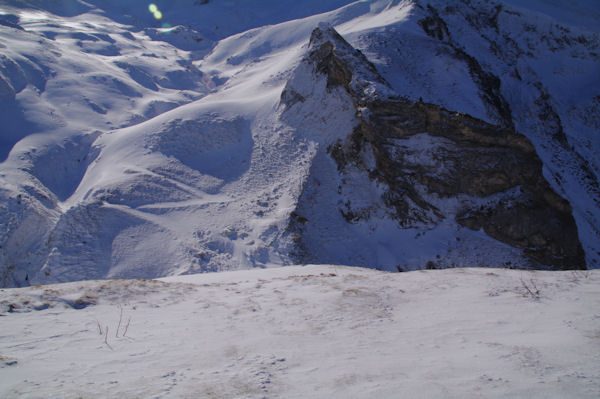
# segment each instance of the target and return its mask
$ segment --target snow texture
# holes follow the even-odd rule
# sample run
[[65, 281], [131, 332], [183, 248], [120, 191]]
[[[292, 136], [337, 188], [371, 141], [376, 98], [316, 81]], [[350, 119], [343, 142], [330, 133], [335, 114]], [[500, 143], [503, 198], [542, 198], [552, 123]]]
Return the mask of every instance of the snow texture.
[[[0, 299], [0, 397], [321, 398], [566, 398], [600, 397], [600, 275], [597, 270], [549, 272], [507, 269], [523, 267], [518, 251], [483, 234], [442, 221], [434, 230], [421, 226], [399, 227], [380, 198], [386, 189], [361, 170], [348, 168], [345, 182], [327, 148], [353, 133], [362, 111], [355, 98], [396, 96], [434, 104], [496, 124], [512, 125], [532, 142], [544, 164], [544, 174], [555, 190], [571, 203], [589, 268], [600, 267], [599, 123], [600, 117], [600, 7], [595, 0], [470, 0], [307, 0], [292, 2], [276, 0], [176, 0], [158, 3], [163, 19], [154, 19], [145, 2], [114, 0], [58, 1], [4, 0], [0, 10], [0, 287]], [[315, 27], [324, 33], [322, 44], [341, 35], [345, 41], [338, 54], [354, 71], [348, 88], [331, 86], [307, 59]], [[405, 140], [415, 161], [436, 165], [434, 151], [451, 143], [423, 132]], [[326, 265], [293, 266], [298, 248], [293, 223], [304, 224], [304, 255]], [[338, 210], [341, 184], [349, 212], [370, 211], [371, 221], [349, 224]], [[453, 269], [389, 273], [371, 269], [403, 270], [428, 268], [427, 260], [440, 258]], [[375, 154], [361, 153], [366, 169], [373, 168]], [[454, 199], [437, 199], [436, 206], [455, 209]]]
[[[598, 65], [598, 4], [580, 1], [562, 14], [559, 3], [522, 2], [392, 1], [304, 1], [298, 4], [269, 0], [258, 5], [251, 1], [178, 1], [162, 5], [163, 19], [155, 20], [144, 3], [113, 1], [42, 2], [9, 0], [0, 4], [0, 117], [0, 211], [0, 285], [15, 286], [112, 277], [143, 278], [291, 264], [289, 227], [301, 195], [319, 181], [334, 190], [337, 177], [322, 171], [332, 166], [324, 151], [331, 142], [350, 133], [357, 122], [351, 100], [341, 89], [327, 89], [325, 80], [303, 63], [311, 33], [317, 27], [333, 27], [373, 64], [390, 85], [367, 85], [364, 96], [387, 90], [402, 96], [422, 100], [495, 123], [512, 124], [532, 141], [544, 163], [547, 180], [572, 204], [589, 268], [600, 266], [600, 205], [598, 187]], [[457, 233], [450, 228], [434, 232], [399, 229], [381, 213], [381, 229], [369, 235], [369, 226], [348, 226], [337, 214], [318, 215], [332, 219], [328, 242], [318, 234], [306, 237], [319, 261], [391, 268], [399, 263], [423, 269], [425, 259], [445, 251]], [[505, 244], [477, 237], [455, 253], [457, 266], [498, 266], [507, 261]], [[356, 187], [355, 206], [370, 204], [377, 208], [381, 187], [365, 180], [371, 191], [367, 197]], [[289, 109], [282, 105], [282, 91], [291, 86], [306, 100]], [[349, 247], [364, 249], [360, 263], [346, 254]], [[355, 228], [362, 241], [345, 240], [346, 231]], [[337, 200], [323, 191], [318, 198], [325, 205]]]
[[27, 398], [51, 397], [272, 398], [387, 398], [408, 397], [431, 398], [500, 398], [519, 397], [542, 398], [596, 398], [600, 392], [600, 366], [598, 336], [600, 330], [599, 271], [535, 272], [500, 269], [455, 269], [394, 274], [352, 267], [330, 266], [309, 266], [173, 277], [162, 280], [107, 280], [0, 290], [0, 309], [3, 328], [0, 343], [0, 396]]

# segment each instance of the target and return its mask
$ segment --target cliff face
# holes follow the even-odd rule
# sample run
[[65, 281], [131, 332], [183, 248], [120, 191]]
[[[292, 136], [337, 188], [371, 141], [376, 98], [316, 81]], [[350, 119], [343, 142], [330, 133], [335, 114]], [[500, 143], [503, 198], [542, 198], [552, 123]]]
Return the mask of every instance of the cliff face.
[[[348, 225], [366, 223], [387, 217], [395, 221], [399, 230], [417, 229], [426, 232], [450, 223], [457, 229], [480, 230], [493, 239], [517, 249], [527, 258], [531, 267], [560, 269], [585, 268], [585, 256], [578, 238], [577, 229], [569, 203], [554, 192], [543, 176], [542, 163], [530, 141], [509, 127], [499, 127], [460, 113], [452, 112], [435, 105], [410, 101], [390, 94], [389, 87], [363, 55], [352, 48], [331, 28], [319, 27], [313, 33], [308, 54], [304, 61], [312, 66], [314, 73], [326, 77], [328, 90], [342, 87], [355, 105], [359, 121], [352, 134], [327, 146], [326, 152], [335, 164], [341, 179], [335, 194], [339, 197], [337, 210]], [[314, 248], [302, 238], [304, 234], [313, 234], [321, 229], [313, 225], [323, 219], [314, 220], [302, 214], [316, 214], [310, 206], [321, 206], [316, 200], [315, 187], [309, 185], [291, 223], [290, 230], [295, 232], [299, 257], [314, 261]], [[373, 198], [374, 192], [360, 183], [366, 177], [377, 186], [376, 200], [356, 206], [356, 197]], [[449, 266], [439, 257], [431, 260], [437, 267]], [[383, 96], [364, 88], [383, 87]], [[288, 88], [283, 97], [284, 104], [293, 89]], [[396, 258], [398, 268], [402, 269], [402, 259]]]
[[[482, 229], [487, 235], [522, 250], [531, 258], [540, 263], [555, 268], [585, 267], [584, 254], [578, 239], [577, 230], [569, 203], [554, 192], [542, 174], [542, 164], [529, 140], [512, 130], [495, 127], [466, 115], [454, 114], [434, 105], [408, 102], [376, 102], [369, 105], [370, 116], [368, 123], [362, 123], [355, 133], [352, 142], [372, 146], [377, 168], [371, 175], [390, 187], [386, 204], [395, 209], [397, 219], [401, 225], [410, 225], [413, 220], [434, 224], [439, 218], [452, 217], [461, 225], [474, 230]], [[445, 214], [427, 199], [432, 195], [442, 199], [463, 198], [455, 214]], [[425, 137], [433, 144], [426, 149], [416, 144]], [[473, 200], [486, 200], [485, 205], [473, 206]], [[418, 218], [419, 212], [430, 215], [429, 219]], [[410, 202], [417, 206], [411, 213]]]

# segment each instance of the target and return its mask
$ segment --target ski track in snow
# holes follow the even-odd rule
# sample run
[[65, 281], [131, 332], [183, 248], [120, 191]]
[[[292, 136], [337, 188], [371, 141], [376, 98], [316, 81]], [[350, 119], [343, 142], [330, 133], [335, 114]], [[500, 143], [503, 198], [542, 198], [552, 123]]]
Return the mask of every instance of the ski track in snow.
[[532, 272], [501, 269], [461, 269], [393, 274], [358, 268], [335, 266], [307, 266], [174, 277], [159, 280], [114, 280], [81, 282], [0, 291], [2, 331], [0, 335], [0, 396], [8, 398], [70, 397], [101, 397], [328, 398], [407, 397], [434, 398], [499, 398], [520, 397], [543, 398], [595, 398], [600, 392], [600, 317], [599, 272]]

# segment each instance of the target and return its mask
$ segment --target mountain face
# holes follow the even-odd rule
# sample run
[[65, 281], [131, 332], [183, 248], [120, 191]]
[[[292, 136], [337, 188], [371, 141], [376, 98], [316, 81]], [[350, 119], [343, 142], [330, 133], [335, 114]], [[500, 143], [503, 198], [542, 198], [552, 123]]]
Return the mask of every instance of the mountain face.
[[[306, 2], [303, 9], [286, 10], [274, 2], [264, 26], [251, 24], [253, 1], [241, 2], [235, 12], [240, 30], [228, 22], [225, 2], [213, 1], [194, 4], [174, 3], [163, 11], [165, 23], [150, 20], [146, 10], [125, 9], [112, 2], [73, 2], [69, 9], [46, 3], [12, 1], [1, 7], [0, 99], [4, 106], [2, 141], [6, 159], [0, 166], [1, 274], [3, 287], [109, 277], [150, 277], [298, 263], [334, 263], [397, 270], [474, 266], [561, 269], [598, 267], [600, 256], [600, 197], [598, 191], [598, 75], [600, 42], [597, 5], [581, 2], [581, 11], [555, 9], [535, 2], [413, 1]], [[189, 16], [203, 14], [200, 23]]]
[[[454, 230], [452, 235], [459, 239], [463, 227], [476, 231], [483, 230], [487, 235], [512, 247], [522, 249], [529, 261], [522, 258], [518, 264], [529, 264], [533, 267], [585, 268], [585, 259], [569, 203], [554, 192], [542, 175], [542, 163], [529, 139], [511, 129], [491, 125], [483, 121], [430, 104], [399, 98], [378, 98], [377, 93], [365, 96], [373, 84], [386, 84], [363, 55], [353, 49], [331, 28], [317, 28], [312, 34], [305, 63], [312, 67], [312, 73], [325, 75], [327, 88], [341, 87], [346, 91], [360, 116], [358, 125], [350, 135], [328, 146], [323, 156], [335, 160], [336, 171], [323, 172], [315, 165], [314, 174], [340, 175], [334, 180], [322, 186], [317, 176], [309, 176], [312, 186], [303, 192], [292, 220], [292, 227], [298, 242], [298, 261], [320, 263], [333, 261], [326, 252], [323, 259], [318, 257], [320, 243], [328, 240], [330, 224], [322, 213], [340, 215], [346, 223], [368, 225], [371, 234], [387, 236], [391, 247], [394, 239], [388, 228], [381, 232], [381, 225], [392, 219], [397, 225], [398, 234], [410, 230], [430, 233], [442, 228]], [[293, 107], [299, 101], [311, 101], [311, 93], [298, 94], [291, 84], [287, 86], [282, 96], [286, 107]], [[327, 208], [320, 199], [330, 190], [334, 192], [337, 204]], [[451, 267], [445, 254], [436, 261], [429, 260], [430, 267]], [[437, 245], [437, 250], [462, 250], [450, 240]], [[346, 262], [353, 263], [363, 255], [362, 250], [348, 252]], [[344, 240], [359, 242], [369, 234], [364, 231]], [[365, 266], [378, 257], [373, 253], [361, 266]], [[369, 185], [377, 187], [374, 194], [365, 190]], [[306, 240], [302, 237], [306, 234], [312, 236]], [[509, 259], [511, 250], [505, 256]]]

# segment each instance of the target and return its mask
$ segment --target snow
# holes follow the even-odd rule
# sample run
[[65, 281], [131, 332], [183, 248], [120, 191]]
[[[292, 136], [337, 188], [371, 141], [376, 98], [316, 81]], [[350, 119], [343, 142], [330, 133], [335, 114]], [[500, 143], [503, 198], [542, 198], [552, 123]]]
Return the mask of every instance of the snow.
[[181, 276], [157, 280], [105, 280], [0, 290], [1, 331], [0, 338], [0, 396], [27, 398], [50, 397], [86, 397], [343, 398], [372, 398], [414, 397], [425, 398], [562, 398], [566, 397], [595, 398], [600, 394], [600, 365], [598, 335], [600, 330], [599, 271], [553, 272], [533, 272], [502, 269], [460, 269], [391, 273], [351, 267], [319, 265]]
[[[447, 221], [432, 229], [416, 226], [402, 228], [392, 220], [380, 196], [386, 189], [349, 165], [350, 183], [342, 187], [349, 211], [371, 211], [371, 220], [348, 224], [339, 211], [341, 176], [326, 148], [352, 133], [358, 121], [352, 98], [341, 88], [330, 88], [305, 59], [312, 30], [334, 28], [372, 63], [389, 84], [371, 82], [368, 69], [346, 49], [337, 54], [355, 68], [351, 89], [419, 99], [495, 123], [498, 115], [486, 104], [466, 62], [453, 56], [448, 43], [428, 37], [418, 23], [429, 5], [460, 5], [456, 9], [440, 7], [456, 44], [502, 80], [501, 93], [511, 105], [517, 129], [531, 139], [544, 162], [547, 180], [572, 203], [590, 268], [598, 266], [600, 213], [595, 188], [578, 169], [578, 154], [597, 172], [599, 144], [592, 98], [597, 95], [598, 59], [590, 55], [598, 42], [598, 2], [587, 0], [570, 2], [504, 0], [497, 28], [473, 26], [468, 13], [486, 15], [496, 2], [368, 0], [308, 0], [300, 2], [229, 0], [156, 2], [164, 17], [157, 22], [144, 4], [117, 0], [87, 0], [83, 2], [26, 2], [8, 0], [0, 5], [0, 263], [0, 286], [34, 286], [0, 290], [0, 397], [390, 398], [394, 397], [443, 398], [597, 398], [600, 394], [600, 271], [538, 272], [493, 268], [521, 266], [521, 251]], [[538, 121], [536, 103], [545, 93], [562, 122], [573, 152], [558, 150]], [[293, 263], [292, 211], [305, 219], [305, 258], [333, 264], [279, 267]], [[420, 161], [435, 164], [433, 149], [449, 144], [424, 133], [403, 141]], [[351, 266], [403, 270], [422, 269], [436, 254], [447, 267], [484, 266], [490, 267], [391, 273]], [[431, 202], [444, 211], [456, 209], [456, 200], [431, 197]], [[285, 88], [305, 99], [292, 105], [281, 100]], [[363, 153], [365, 166], [374, 167], [373, 154]], [[505, 44], [497, 55], [490, 42]], [[585, 38], [560, 47], [564, 39]]]
[[[344, 10], [255, 29], [226, 37], [217, 44], [205, 58], [195, 62], [198, 53], [184, 51], [172, 40], [158, 41], [154, 31], [133, 31], [129, 26], [114, 22], [109, 29], [107, 16], [90, 13], [56, 16], [60, 24], [47, 24], [51, 14], [42, 11], [34, 13], [18, 10], [21, 24], [33, 32], [43, 32], [41, 42], [60, 42], [61, 56], [52, 55], [49, 60], [56, 76], [48, 82], [35, 107], [48, 107], [47, 103], [67, 104], [54, 112], [58, 124], [43, 129], [44, 133], [27, 137], [14, 147], [8, 161], [4, 163], [5, 180], [17, 186], [7, 197], [16, 196], [23, 181], [23, 169], [35, 175], [24, 179], [40, 193], [31, 202], [48, 201], [54, 225], [27, 240], [27, 258], [36, 258], [23, 265], [22, 250], [8, 244], [6, 262], [22, 264], [17, 279], [36, 283], [107, 277], [157, 277], [175, 273], [255, 267], [276, 260], [285, 263], [271, 246], [284, 229], [308, 170], [316, 130], [325, 138], [329, 131], [350, 132], [353, 120], [340, 113], [324, 128], [316, 117], [311, 131], [293, 132], [300, 126], [279, 122], [277, 111], [281, 91], [305, 51], [304, 47], [312, 29], [320, 22], [339, 19]], [[96, 51], [98, 42], [119, 47], [115, 55]], [[321, 105], [313, 102], [306, 112], [316, 116]], [[63, 165], [65, 173], [56, 174], [48, 165]], [[256, 210], [256, 203], [265, 204], [264, 209]], [[311, 74], [302, 83], [311, 85]], [[341, 106], [332, 103], [331, 112]], [[349, 127], [340, 130], [341, 121]], [[74, 72], [85, 79], [74, 79]], [[237, 234], [222, 233], [231, 229]]]
[[[495, 123], [497, 116], [485, 103], [465, 61], [452, 56], [447, 44], [428, 37], [418, 23], [430, 2], [320, 0], [297, 3], [264, 0], [259, 8], [250, 0], [235, 2], [223, 0], [203, 4], [181, 0], [158, 4], [164, 19], [155, 21], [146, 6], [123, 5], [121, 1], [45, 2], [25, 8], [21, 2], [10, 0], [0, 6], [4, 23], [0, 27], [1, 118], [9, 122], [0, 126], [0, 219], [6, 228], [0, 234], [1, 286], [14, 286], [110, 277], [153, 278], [169, 275], [293, 264], [288, 252], [290, 215], [305, 192], [323, 183], [315, 202], [325, 205], [308, 219], [329, 221], [327, 228], [307, 237], [312, 253], [319, 261], [377, 267], [423, 268], [425, 261], [439, 253], [452, 265], [497, 266], [516, 261], [505, 247], [479, 232], [457, 232], [451, 224], [434, 231], [402, 229], [389, 220], [379, 198], [383, 188], [362, 177], [371, 194], [366, 196], [360, 186], [349, 188], [353, 209], [374, 207], [381, 222], [377, 226], [362, 224], [348, 226], [337, 210], [335, 165], [325, 155], [327, 146], [351, 133], [357, 121], [351, 100], [340, 88], [330, 92], [310, 67], [302, 63], [313, 28], [333, 26], [374, 64], [392, 89], [380, 85], [377, 89], [439, 105]], [[594, 201], [594, 188], [579, 171], [575, 153], [559, 156], [537, 120], [535, 102], [541, 95], [535, 83], [542, 82], [563, 122], [571, 146], [597, 171], [598, 130], [583, 118], [597, 84], [596, 61], [581, 42], [553, 53], [547, 43], [522, 55], [514, 66], [508, 54], [494, 55], [489, 44], [514, 30], [515, 42], [523, 49], [567, 24], [575, 38], [581, 33], [593, 47], [598, 28], [591, 21], [598, 6], [588, 0], [585, 22], [557, 13], [554, 3], [532, 2], [503, 2], [508, 11], [518, 8], [520, 14], [501, 13], [500, 32], [471, 26], [464, 15], [493, 7], [476, 1], [471, 11], [446, 15], [454, 40], [471, 55], [476, 55], [483, 68], [503, 78], [501, 90], [512, 106], [517, 128], [534, 142], [546, 166], [547, 179], [572, 202], [590, 267], [597, 267], [600, 209]], [[287, 86], [310, 100], [287, 108], [281, 104], [281, 93]], [[516, 69], [524, 82], [513, 76]], [[530, 23], [538, 32], [528, 31]]]
[[578, 26], [582, 26], [598, 31], [598, 23], [600, 20], [600, 6], [598, 2], [594, 0], [577, 0], [566, 2], [558, 0], [502, 0], [506, 3], [514, 7], [525, 9], [531, 12], [551, 18], [563, 24]]

